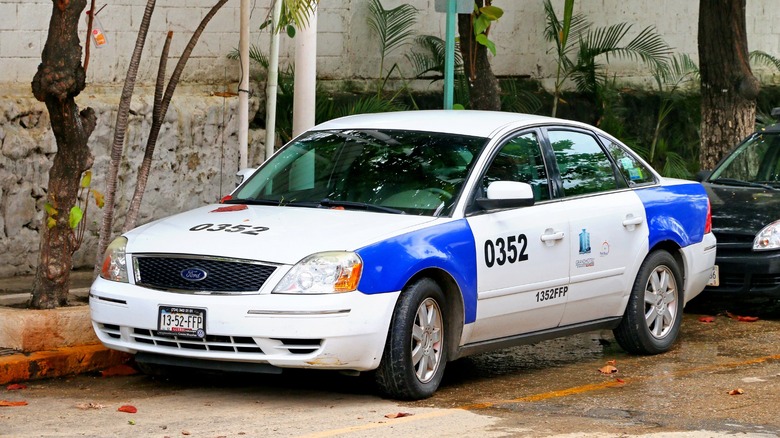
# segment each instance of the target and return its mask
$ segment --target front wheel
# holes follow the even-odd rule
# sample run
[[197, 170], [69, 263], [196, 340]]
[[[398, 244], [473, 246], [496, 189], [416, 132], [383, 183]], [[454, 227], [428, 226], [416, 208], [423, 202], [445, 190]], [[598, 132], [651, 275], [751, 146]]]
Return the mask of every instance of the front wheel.
[[403, 291], [395, 308], [381, 362], [376, 373], [376, 381], [381, 391], [393, 398], [407, 400], [416, 400], [430, 397], [437, 389], [441, 381], [447, 360], [445, 345], [445, 333], [446, 325], [443, 311], [445, 302], [443, 293], [437, 283], [430, 279], [424, 278], [412, 284]]
[[668, 252], [659, 250], [650, 254], [641, 265], [632, 289], [622, 321], [614, 331], [615, 337], [620, 346], [628, 352], [640, 354], [657, 354], [669, 350], [677, 338], [682, 320], [683, 298], [681, 275], [676, 260]]

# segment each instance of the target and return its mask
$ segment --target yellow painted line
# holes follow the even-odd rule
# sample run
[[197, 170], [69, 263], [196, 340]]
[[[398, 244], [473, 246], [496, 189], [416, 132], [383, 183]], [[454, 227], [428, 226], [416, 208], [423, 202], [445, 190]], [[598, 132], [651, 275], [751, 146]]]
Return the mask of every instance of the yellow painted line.
[[[651, 379], [659, 378], [659, 376], [640, 376], [631, 378], [624, 378], [621, 382], [613, 380], [552, 391], [506, 400], [502, 400], [464, 405], [459, 407], [429, 412], [380, 422], [376, 422], [317, 432], [300, 436], [300, 438], [322, 438], [369, 430], [397, 426], [405, 423], [456, 414], [460, 411], [471, 411], [491, 408], [499, 405], [528, 402], [533, 402], [602, 390], [607, 388], [624, 386], [632, 382], [639, 382]], [[682, 377], [691, 374], [716, 371], [736, 368], [780, 360], [780, 354], [776, 354], [742, 361], [711, 365], [683, 370], [661, 376], [660, 378], [667, 378]]]

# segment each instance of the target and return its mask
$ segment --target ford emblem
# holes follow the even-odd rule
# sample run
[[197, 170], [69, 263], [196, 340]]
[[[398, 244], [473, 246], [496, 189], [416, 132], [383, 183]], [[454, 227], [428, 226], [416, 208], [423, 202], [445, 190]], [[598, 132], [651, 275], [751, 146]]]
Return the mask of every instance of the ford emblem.
[[204, 270], [199, 268], [188, 268], [181, 271], [180, 274], [183, 279], [188, 281], [195, 282], [204, 280], [209, 274]]

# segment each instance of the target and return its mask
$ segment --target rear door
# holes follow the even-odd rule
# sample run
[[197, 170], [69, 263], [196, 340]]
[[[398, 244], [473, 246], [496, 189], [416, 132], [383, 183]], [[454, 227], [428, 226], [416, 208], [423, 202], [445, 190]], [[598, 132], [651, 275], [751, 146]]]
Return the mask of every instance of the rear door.
[[561, 213], [570, 219], [571, 237], [568, 241], [570, 261], [569, 270], [570, 283], [566, 307], [561, 320], [562, 326], [619, 315], [623, 313], [626, 297], [634, 281], [635, 268], [647, 253], [648, 235], [644, 206], [632, 190], [614, 160], [607, 152], [597, 136], [590, 131], [571, 128], [550, 128], [545, 131], [555, 156], [562, 190], [564, 208]]

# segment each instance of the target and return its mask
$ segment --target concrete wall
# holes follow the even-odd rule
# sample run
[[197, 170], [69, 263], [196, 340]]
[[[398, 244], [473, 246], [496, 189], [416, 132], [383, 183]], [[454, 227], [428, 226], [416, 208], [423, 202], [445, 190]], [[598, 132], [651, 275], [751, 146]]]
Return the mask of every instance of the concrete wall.
[[[189, 61], [160, 136], [139, 223], [214, 201], [231, 189], [237, 167], [237, 97], [223, 97], [225, 92], [236, 92], [240, 72], [237, 61], [226, 59], [226, 54], [238, 46], [239, 1], [228, 2], [208, 25]], [[48, 174], [56, 148], [45, 107], [31, 96], [30, 83], [39, 63], [53, 4], [51, 0], [0, 1], [0, 276], [28, 274], [35, 270]], [[146, 0], [115, 0], [97, 15], [110, 41], [107, 47], [91, 50], [87, 89], [79, 98], [80, 107], [93, 106], [99, 117], [98, 126], [89, 141], [95, 158], [93, 186], [102, 191], [120, 91], [146, 4]], [[117, 200], [118, 227], [134, 190], [135, 172], [141, 159], [151, 120], [151, 88], [167, 30], [175, 32], [167, 71], [171, 72], [198, 21], [203, 17], [216, 0], [185, 0], [176, 2], [157, 2], [138, 78], [141, 85], [136, 90]], [[318, 23], [318, 77], [321, 83], [369, 83], [378, 76], [379, 52], [377, 40], [367, 25], [367, 0], [321, 0]], [[545, 20], [542, 1], [506, 1], [495, 1], [506, 13], [490, 32], [498, 51], [491, 64], [498, 75], [527, 75], [548, 84], [554, 72], [554, 61], [549, 53], [551, 46], [542, 38]], [[697, 57], [698, 0], [619, 1], [615, 0], [588, 0], [577, 2], [576, 9], [597, 25], [633, 22], [632, 34], [652, 25], [677, 52]], [[751, 0], [747, 2], [747, 22], [750, 50], [761, 50], [780, 56], [780, 17], [777, 0]], [[419, 10], [417, 32], [444, 37], [444, 15], [434, 12], [434, 0], [409, 1]], [[269, 13], [270, 0], [256, 0], [252, 2], [251, 41], [267, 53], [269, 34], [257, 30]], [[76, 265], [92, 265], [100, 212], [92, 206], [88, 212], [89, 231], [83, 246], [75, 256]], [[608, 70], [623, 80], [638, 83], [648, 82], [647, 72], [634, 62], [611, 62]], [[263, 161], [262, 132], [250, 132], [250, 165]], [[411, 72], [403, 57], [409, 47], [392, 53], [385, 66], [398, 62], [404, 72]], [[282, 38], [282, 66], [290, 63], [294, 43], [286, 36]], [[765, 82], [780, 83], [780, 76], [768, 69], [758, 70]], [[253, 114], [259, 106], [263, 91], [254, 83]], [[384, 7], [392, 9], [405, 1], [383, 0]], [[441, 84], [420, 83], [421, 88], [440, 89]]]

